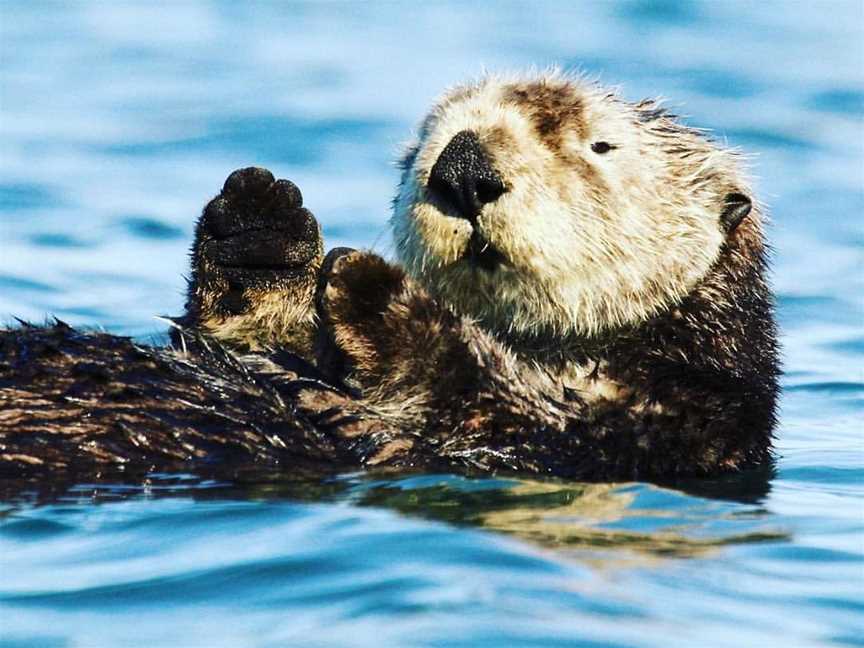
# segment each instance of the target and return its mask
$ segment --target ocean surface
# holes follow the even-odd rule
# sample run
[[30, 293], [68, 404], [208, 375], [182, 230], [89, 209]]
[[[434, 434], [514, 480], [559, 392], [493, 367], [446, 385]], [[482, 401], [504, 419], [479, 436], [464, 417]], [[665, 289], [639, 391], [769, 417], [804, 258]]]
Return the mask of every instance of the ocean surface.
[[596, 76], [631, 98], [662, 96], [689, 121], [751, 154], [759, 195], [769, 206], [785, 371], [776, 465], [765, 470], [668, 489], [644, 483], [590, 484], [434, 474], [376, 475], [357, 473], [309, 482], [289, 474], [240, 485], [175, 474], [153, 474], [145, 485], [79, 484], [45, 500], [25, 493], [0, 501], [0, 647], [491, 646], [583, 647], [756, 646], [864, 646], [864, 5], [861, 1], [486, 3], [16, 2], [0, 2], [0, 320], [61, 318], [158, 343], [166, 331], [155, 315], [181, 313], [193, 220], [232, 169], [255, 164], [295, 180], [322, 225], [328, 243], [393, 252], [386, 223], [397, 174], [392, 162], [429, 104], [447, 85], [482, 72], [554, 65]]

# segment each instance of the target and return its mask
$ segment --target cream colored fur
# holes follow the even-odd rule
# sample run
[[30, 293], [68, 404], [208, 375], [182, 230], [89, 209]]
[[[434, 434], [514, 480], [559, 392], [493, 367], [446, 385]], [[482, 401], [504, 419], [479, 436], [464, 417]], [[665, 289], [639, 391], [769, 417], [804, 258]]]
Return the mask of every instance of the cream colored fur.
[[249, 290], [249, 299], [255, 306], [244, 314], [227, 316], [213, 315], [201, 319], [200, 326], [216, 338], [233, 346], [253, 351], [259, 351], [269, 347], [287, 347], [306, 356], [310, 356], [316, 323], [316, 318], [312, 300], [312, 283], [308, 295], [299, 295], [293, 294], [287, 299], [285, 292], [280, 290]]
[[[594, 83], [555, 73], [540, 78], [540, 83], [571, 88], [581, 105], [581, 121], [561, 131], [558, 151], [539, 138], [528, 107], [506, 100], [510, 92], [539, 83], [537, 78], [486, 77], [473, 85], [458, 87], [443, 97], [423, 123], [417, 141], [410, 149], [392, 220], [398, 256], [410, 274], [460, 313], [475, 317], [491, 329], [519, 334], [594, 335], [638, 323], [668, 308], [690, 292], [717, 259], [726, 234], [718, 221], [725, 192], [746, 186], [735, 154], [710, 142], [700, 132], [681, 126], [668, 116], [651, 116], [659, 107], [651, 102], [632, 104]], [[474, 130], [508, 191], [482, 210], [477, 222], [480, 233], [506, 257], [507, 263], [492, 273], [474, 267], [462, 258], [472, 233], [472, 225], [440, 204], [425, 188], [432, 166], [453, 135], [464, 130]], [[592, 151], [591, 144], [602, 140], [617, 148], [601, 155]]]

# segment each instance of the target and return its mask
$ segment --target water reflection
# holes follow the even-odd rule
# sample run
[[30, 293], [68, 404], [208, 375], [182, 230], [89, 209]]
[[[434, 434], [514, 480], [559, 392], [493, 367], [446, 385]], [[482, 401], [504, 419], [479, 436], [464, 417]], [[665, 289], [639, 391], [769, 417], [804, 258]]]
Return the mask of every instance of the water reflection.
[[472, 480], [443, 476], [420, 478], [429, 485], [416, 484], [417, 479], [408, 478], [382, 483], [359, 483], [353, 490], [352, 500], [358, 505], [387, 507], [405, 514], [509, 534], [536, 545], [579, 553], [590, 552], [600, 562], [669, 556], [678, 558], [703, 556], [724, 545], [786, 539], [786, 534], [770, 526], [761, 508], [719, 500], [698, 499], [677, 491], [645, 484], [603, 484], [524, 480]]
[[391, 510], [406, 516], [505, 534], [538, 546], [574, 555], [599, 567], [655, 561], [664, 557], [680, 558], [705, 557], [728, 545], [787, 540], [787, 534], [773, 523], [759, 503], [767, 491], [769, 472], [763, 471], [700, 484], [703, 496], [648, 484], [603, 484], [447, 475], [416, 475], [358, 474], [329, 477], [269, 475], [234, 474], [234, 483], [180, 474], [152, 474], [136, 484], [113, 481], [71, 485], [57, 484], [50, 489], [6, 482], [3, 491], [8, 507], [3, 515], [13, 515], [23, 507], [61, 503], [101, 504], [132, 499], [189, 498], [198, 501], [235, 500], [275, 502], [346, 504]]

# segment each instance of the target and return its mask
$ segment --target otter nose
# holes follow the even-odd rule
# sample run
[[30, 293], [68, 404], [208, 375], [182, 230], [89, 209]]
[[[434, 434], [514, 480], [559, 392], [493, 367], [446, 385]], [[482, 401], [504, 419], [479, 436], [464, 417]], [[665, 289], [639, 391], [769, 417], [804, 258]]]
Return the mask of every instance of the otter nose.
[[428, 182], [428, 188], [441, 199], [457, 210], [459, 214], [473, 223], [484, 205], [498, 199], [506, 190], [500, 177], [493, 168], [475, 133], [466, 129], [455, 135], [446, 146], [433, 166]]

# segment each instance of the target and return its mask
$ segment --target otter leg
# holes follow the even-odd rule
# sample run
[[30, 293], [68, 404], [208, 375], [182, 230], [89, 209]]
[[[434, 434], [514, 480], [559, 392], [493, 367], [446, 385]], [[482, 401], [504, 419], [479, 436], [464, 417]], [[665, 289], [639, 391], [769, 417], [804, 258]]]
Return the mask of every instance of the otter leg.
[[221, 192], [205, 208], [197, 224], [192, 252], [192, 275], [188, 290], [186, 317], [181, 320], [185, 325], [200, 328], [231, 346], [253, 350], [274, 346], [287, 347], [303, 355], [309, 355], [315, 326], [314, 293], [323, 255], [323, 244], [319, 226], [312, 213], [303, 207], [300, 190], [288, 180], [276, 180], [268, 170], [253, 167], [235, 171], [227, 179]]

